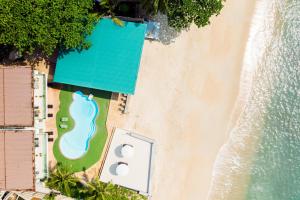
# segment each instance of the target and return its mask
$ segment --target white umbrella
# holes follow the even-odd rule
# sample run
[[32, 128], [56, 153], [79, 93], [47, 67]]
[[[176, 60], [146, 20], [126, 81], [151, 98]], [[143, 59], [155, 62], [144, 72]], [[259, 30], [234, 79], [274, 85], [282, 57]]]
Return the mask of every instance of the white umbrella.
[[122, 146], [121, 153], [123, 157], [127, 157], [128, 158], [132, 157], [134, 153], [134, 149], [132, 145], [130, 145], [126, 144]]
[[117, 167], [116, 168], [116, 174], [120, 176], [126, 176], [129, 172], [129, 168], [127, 164], [123, 163], [119, 163]]

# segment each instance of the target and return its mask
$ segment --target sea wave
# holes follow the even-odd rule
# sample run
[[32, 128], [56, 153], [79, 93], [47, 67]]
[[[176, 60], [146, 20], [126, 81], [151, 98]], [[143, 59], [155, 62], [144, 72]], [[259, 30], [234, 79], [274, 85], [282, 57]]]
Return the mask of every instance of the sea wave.
[[[233, 111], [231, 122], [228, 128], [230, 135], [229, 139], [222, 147], [219, 152], [214, 165], [210, 190], [208, 194], [208, 199], [215, 200], [223, 200], [242, 199], [247, 188], [248, 177], [246, 172], [251, 164], [254, 152], [259, 139], [258, 131], [261, 126], [262, 121], [257, 121], [258, 118], [264, 118], [265, 114], [265, 106], [269, 99], [269, 92], [272, 88], [272, 80], [264, 78], [267, 71], [262, 67], [266, 61], [267, 52], [272, 51], [273, 46], [271, 45], [274, 34], [276, 23], [276, 13], [274, 12], [277, 5], [275, 1], [265, 0], [257, 0], [255, 11], [253, 16], [248, 40], [245, 51], [242, 69], [241, 72], [239, 93]], [[239, 117], [235, 119], [236, 113], [239, 113]]]

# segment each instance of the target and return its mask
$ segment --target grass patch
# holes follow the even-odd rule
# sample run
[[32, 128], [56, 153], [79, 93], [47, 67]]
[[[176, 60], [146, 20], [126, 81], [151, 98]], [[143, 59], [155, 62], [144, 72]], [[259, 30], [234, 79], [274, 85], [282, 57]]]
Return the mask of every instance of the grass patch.
[[[91, 89], [74, 86], [68, 85], [64, 85], [61, 90], [59, 98], [60, 98], [60, 105], [59, 110], [56, 116], [56, 125], [58, 133], [58, 137], [55, 141], [53, 147], [53, 152], [57, 162], [61, 163], [71, 169], [69, 171], [76, 172], [83, 171], [87, 169], [97, 162], [100, 158], [107, 138], [107, 132], [106, 123], [109, 106], [110, 96], [111, 98], [111, 93], [109, 92]], [[77, 159], [71, 160], [63, 156], [59, 148], [59, 142], [62, 135], [72, 130], [74, 126], [74, 121], [69, 112], [69, 107], [73, 100], [72, 95], [76, 91], [81, 91], [84, 95], [94, 94], [94, 99], [98, 105], [99, 111], [98, 115], [96, 119], [96, 132], [93, 137], [90, 141], [89, 149], [81, 158]], [[67, 117], [69, 118], [68, 122], [63, 122], [63, 123], [68, 125], [68, 129], [63, 129], [59, 127], [62, 122], [60, 121], [62, 117]]]

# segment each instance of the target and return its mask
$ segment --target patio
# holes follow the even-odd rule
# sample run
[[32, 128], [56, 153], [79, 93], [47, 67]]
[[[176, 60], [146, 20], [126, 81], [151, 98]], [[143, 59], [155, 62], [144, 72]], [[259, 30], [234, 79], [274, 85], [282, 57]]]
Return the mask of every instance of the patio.
[[147, 196], [151, 196], [150, 192], [151, 190], [151, 182], [153, 159], [154, 145], [154, 141], [150, 139], [132, 132], [122, 129], [117, 128], [114, 132], [106, 157], [104, 165], [100, 175], [100, 180], [104, 182], [111, 182], [136, 191], [141, 194]]

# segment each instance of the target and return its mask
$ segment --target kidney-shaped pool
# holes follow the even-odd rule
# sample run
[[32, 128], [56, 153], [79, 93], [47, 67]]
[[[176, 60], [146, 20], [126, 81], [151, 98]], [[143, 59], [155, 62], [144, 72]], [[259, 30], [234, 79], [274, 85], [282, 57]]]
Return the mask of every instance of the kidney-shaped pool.
[[[71, 116], [74, 120], [75, 124], [74, 123], [74, 128], [70, 131], [65, 133], [60, 139], [59, 147], [61, 151], [64, 156], [70, 159], [76, 159], [81, 157], [87, 152], [91, 138], [95, 134], [96, 130], [96, 126], [95, 122], [98, 112], [98, 107], [96, 102], [92, 99], [90, 99], [81, 92], [79, 91], [73, 93], [73, 101], [70, 106], [69, 111]], [[62, 123], [64, 122], [59, 122]]]

